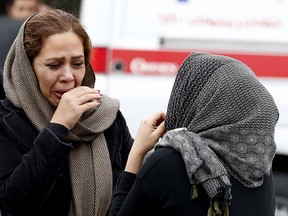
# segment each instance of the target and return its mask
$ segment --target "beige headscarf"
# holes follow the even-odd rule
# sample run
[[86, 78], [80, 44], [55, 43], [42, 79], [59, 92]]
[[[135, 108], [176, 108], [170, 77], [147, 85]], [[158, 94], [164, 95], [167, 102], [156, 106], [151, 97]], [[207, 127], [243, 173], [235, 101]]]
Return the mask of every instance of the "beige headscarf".
[[[80, 142], [81, 144], [71, 150], [69, 157], [70, 172], [73, 196], [70, 211], [70, 215], [101, 215], [105, 215], [109, 207], [112, 191], [112, 170], [106, 141], [103, 132], [106, 129], [111, 126], [115, 119], [120, 106], [118, 100], [112, 99], [106, 96], [102, 96], [101, 105], [84, 113], [79, 121], [69, 133], [67, 138], [71, 142]], [[54, 111], [43, 96], [40, 91], [36, 75], [29, 61], [24, 48], [24, 34], [25, 22], [20, 29], [19, 33], [12, 46], [8, 54], [5, 64], [3, 76], [4, 86], [7, 98], [18, 108], [22, 109], [39, 132], [50, 122]], [[94, 88], [95, 76], [92, 68], [88, 68], [82, 84]]]

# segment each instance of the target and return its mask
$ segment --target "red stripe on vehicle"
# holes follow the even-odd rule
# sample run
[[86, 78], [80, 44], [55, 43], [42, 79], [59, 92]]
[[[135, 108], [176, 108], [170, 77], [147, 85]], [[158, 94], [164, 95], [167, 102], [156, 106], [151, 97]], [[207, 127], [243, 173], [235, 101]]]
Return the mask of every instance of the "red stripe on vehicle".
[[[137, 50], [115, 49], [111, 49], [111, 56], [109, 61], [103, 60], [103, 56], [107, 57], [107, 51], [102, 53], [97, 47], [94, 51], [92, 62], [93, 67], [96, 73], [103, 72], [108, 72], [110, 69], [113, 72], [119, 72], [137, 74], [162, 75], [175, 75], [182, 62], [192, 52], [188, 51], [155, 50]], [[288, 77], [288, 55], [266, 54], [256, 54], [234, 53], [219, 53], [213, 52], [216, 54], [220, 54], [232, 57], [241, 61], [248, 65], [254, 72], [257, 76], [278, 77]], [[111, 65], [111, 69], [107, 67]]]

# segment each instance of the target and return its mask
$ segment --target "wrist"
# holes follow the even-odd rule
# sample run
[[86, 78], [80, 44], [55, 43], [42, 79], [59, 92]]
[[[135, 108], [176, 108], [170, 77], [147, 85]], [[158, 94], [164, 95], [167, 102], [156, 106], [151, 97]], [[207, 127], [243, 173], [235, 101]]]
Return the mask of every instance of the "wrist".
[[142, 165], [144, 159], [144, 155], [142, 154], [137, 154], [134, 152], [130, 152], [130, 154], [129, 154], [125, 169], [125, 171], [136, 174], [138, 172]]

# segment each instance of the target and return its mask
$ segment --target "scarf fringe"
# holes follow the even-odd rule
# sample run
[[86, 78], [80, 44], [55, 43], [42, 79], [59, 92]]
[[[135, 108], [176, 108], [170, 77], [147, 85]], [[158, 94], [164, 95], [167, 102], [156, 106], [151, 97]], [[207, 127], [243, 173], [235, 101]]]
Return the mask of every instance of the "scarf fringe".
[[[229, 216], [229, 206], [231, 203], [232, 196], [231, 193], [231, 188], [224, 188], [223, 186], [223, 192], [219, 194], [212, 200], [211, 200], [209, 209], [208, 210], [207, 216]], [[197, 199], [198, 197], [198, 190], [196, 184], [193, 184], [191, 190], [191, 199]]]
[[192, 185], [191, 194], [191, 198], [192, 200], [198, 198], [198, 190], [196, 185]]
[[224, 203], [226, 204], [223, 206], [220, 205], [220, 202], [216, 201], [214, 201], [210, 206], [209, 210], [208, 208], [208, 212], [207, 216], [229, 216], [229, 210], [228, 203]]
[[207, 216], [229, 216], [229, 206], [231, 203], [232, 196], [231, 194], [231, 190], [230, 188], [226, 188], [224, 191], [223, 197], [215, 199], [214, 201], [212, 200], [211, 199], [210, 208], [208, 209], [208, 213]]

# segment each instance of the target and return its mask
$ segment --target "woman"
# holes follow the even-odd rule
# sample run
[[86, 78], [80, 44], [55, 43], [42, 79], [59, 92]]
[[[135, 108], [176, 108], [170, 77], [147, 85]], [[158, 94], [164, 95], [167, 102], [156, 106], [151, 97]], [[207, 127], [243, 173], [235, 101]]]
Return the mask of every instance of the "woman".
[[62, 215], [105, 215], [109, 209], [111, 195], [115, 184], [125, 165], [133, 140], [128, 129], [124, 118], [119, 109], [119, 101], [101, 94], [99, 90], [94, 89], [95, 76], [90, 65], [91, 47], [89, 37], [76, 18], [72, 15], [60, 10], [51, 10], [34, 14], [23, 24], [15, 41], [10, 50], [5, 65], [3, 78], [6, 97], [0, 104], [0, 208], [3, 216], [8, 215]]
[[167, 132], [156, 145], [155, 150], [142, 166], [142, 156], [153, 147], [152, 143], [146, 143], [140, 130], [135, 138], [134, 144], [129, 155], [127, 164], [114, 195], [109, 215], [130, 215], [201, 216], [227, 215], [236, 216], [274, 216], [275, 209], [273, 179], [271, 172], [272, 161], [275, 154], [274, 131], [275, 125], [278, 119], [278, 111], [273, 99], [266, 89], [262, 86], [253, 73], [245, 64], [229, 57], [202, 53], [192, 53], [182, 64], [176, 77], [169, 101], [165, 123]]

